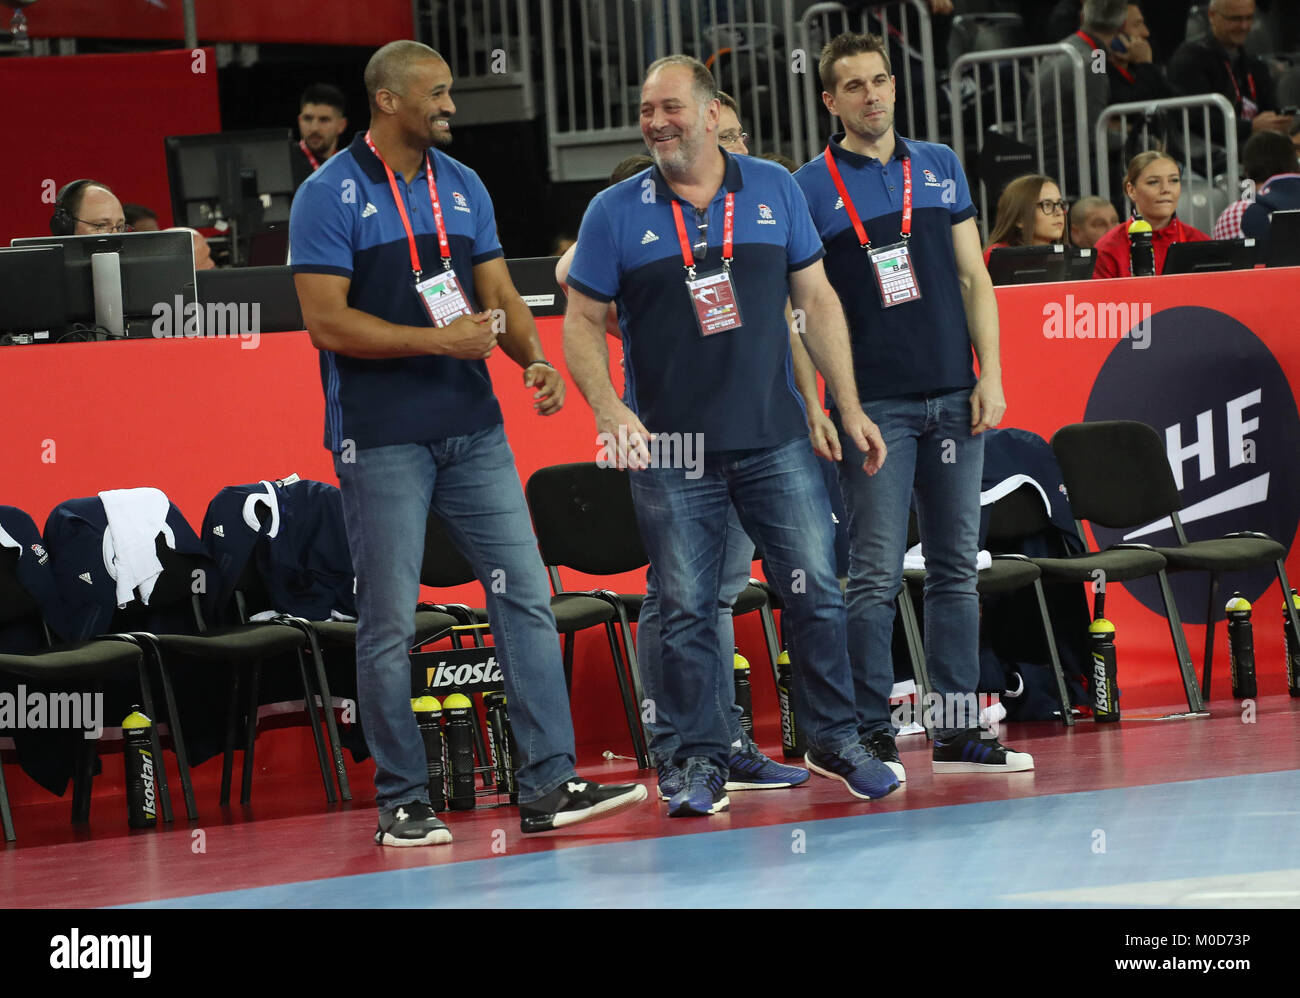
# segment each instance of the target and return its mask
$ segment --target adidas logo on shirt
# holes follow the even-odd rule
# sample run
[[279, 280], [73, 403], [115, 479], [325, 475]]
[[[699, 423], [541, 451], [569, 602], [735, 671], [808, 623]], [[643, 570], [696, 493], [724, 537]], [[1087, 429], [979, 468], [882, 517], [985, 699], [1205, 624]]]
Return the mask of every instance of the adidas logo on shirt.
[[377, 209], [371, 202], [367, 202], [361, 214], [362, 218], [368, 217], [377, 213]]
[[91, 576], [89, 572], [78, 575], [79, 579], [89, 584], [93, 585], [93, 581]]
[[213, 532], [214, 536], [224, 538], [224, 526], [219, 524], [214, 527]]
[[843, 201], [842, 197], [836, 199], [837, 200], [834, 206], [834, 210], [838, 210], [843, 208]]
[[641, 245], [646, 245], [659, 239], [653, 231], [647, 229], [641, 241]]

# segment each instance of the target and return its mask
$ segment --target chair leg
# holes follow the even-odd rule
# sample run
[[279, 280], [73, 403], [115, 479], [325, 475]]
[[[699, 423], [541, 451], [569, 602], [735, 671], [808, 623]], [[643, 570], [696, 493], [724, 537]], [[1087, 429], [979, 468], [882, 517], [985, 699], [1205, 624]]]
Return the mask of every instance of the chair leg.
[[3, 769], [3, 763], [0, 761], [0, 827], [5, 841], [15, 841], [16, 837]]
[[1207, 602], [1205, 643], [1204, 652], [1201, 694], [1203, 699], [1208, 702], [1211, 696], [1211, 678], [1214, 648], [1214, 641], [1216, 626], [1216, 617], [1219, 591], [1217, 574], [1211, 571], [1209, 578]]
[[1035, 579], [1034, 588], [1052, 667], [1058, 691], [1058, 700], [1061, 707], [1063, 724], [1067, 727], [1074, 726], [1074, 720], [1067, 686], [1060, 661], [1053, 628], [1048, 611], [1041, 579]]
[[495, 788], [495, 772], [492, 758], [487, 746], [482, 726], [479, 719], [477, 705], [474, 705], [470, 712], [470, 716], [476, 753], [478, 759], [479, 767], [485, 767], [480, 776], [483, 788], [488, 789]]
[[192, 783], [187, 750], [173, 688], [168, 672], [159, 649], [150, 641], [147, 646], [152, 653], [157, 665], [167, 707], [174, 752], [177, 759], [177, 766], [188, 818], [193, 821], [199, 818]]
[[633, 701], [627, 675], [625, 674], [621, 655], [618, 646], [617, 633], [612, 622], [607, 621], [605, 625], [625, 714], [639, 769], [651, 769], [647, 749], [642, 733], [638, 708]]
[[173, 822], [173, 814], [158, 721], [152, 689], [152, 684], [148, 674], [148, 662], [142, 654], [138, 667], [139, 684], [145, 715], [151, 720], [150, 731], [151, 748], [155, 755], [155, 775], [157, 796], [160, 815], [165, 823]]
[[335, 787], [317, 713], [316, 694], [311, 682], [304, 658], [306, 648], [299, 648], [293, 653], [298, 665], [300, 681], [304, 696], [304, 708], [312, 735], [328, 803], [332, 804], [338, 802]]
[[908, 584], [904, 581], [901, 586], [896, 602], [903, 621], [905, 637], [914, 674], [916, 705], [927, 740], [933, 740], [933, 729], [931, 712], [926, 709], [926, 703], [931, 686], [925, 661], [923, 642]]
[[249, 670], [249, 689], [246, 704], [245, 722], [246, 726], [241, 779], [241, 793], [240, 802], [243, 806], [249, 803], [251, 796], [251, 784], [253, 776], [255, 742], [257, 722], [260, 679], [260, 663], [253, 662]]
[[323, 656], [314, 628], [307, 624], [304, 631], [308, 639], [316, 671], [317, 684], [321, 694], [321, 701], [325, 718], [327, 738], [334, 764], [341, 799], [346, 802], [352, 800], [348, 778], [332, 704], [333, 700], [323, 660]]
[[225, 807], [229, 804], [232, 780], [233, 758], [236, 745], [239, 716], [239, 698], [240, 676], [244, 666], [236, 664], [231, 670], [230, 693], [228, 703], [227, 720], [223, 760], [222, 778], [219, 802], [220, 806]]
[[94, 740], [84, 740], [78, 750], [73, 780], [72, 820], [73, 824], [87, 824], [90, 819], [91, 793], [93, 786], [94, 767], [97, 756], [98, 742]]
[[765, 604], [759, 608], [759, 612], [765, 641], [769, 657], [769, 661], [775, 684], [779, 684], [779, 671], [778, 660], [781, 649], [778, 638], [774, 616], [770, 604]]
[[563, 666], [567, 692], [571, 697], [572, 689], [572, 679], [574, 652], [574, 636], [571, 632], [562, 635]]
[[1188, 702], [1189, 713], [1204, 713], [1205, 709], [1194, 671], [1182, 626], [1181, 618], [1165, 571], [1161, 570], [1157, 576], [1167, 615], [1171, 635]]
[[624, 660], [627, 666], [632, 688], [636, 719], [641, 741], [647, 750], [646, 756], [648, 760], [648, 742], [641, 719], [640, 712], [645, 701], [645, 692], [639, 669], [639, 663], [629, 621], [626, 614], [626, 609], [618, 599], [614, 604], [618, 617], [618, 631], [622, 637], [624, 653]]

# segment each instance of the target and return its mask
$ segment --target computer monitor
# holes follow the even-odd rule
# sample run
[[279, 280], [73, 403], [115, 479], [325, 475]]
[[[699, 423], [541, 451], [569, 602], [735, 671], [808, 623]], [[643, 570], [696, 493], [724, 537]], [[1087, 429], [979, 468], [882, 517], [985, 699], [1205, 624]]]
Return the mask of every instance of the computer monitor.
[[0, 248], [0, 344], [56, 342], [63, 334], [68, 319], [64, 285], [64, 252], [62, 246], [36, 246], [16, 248]]
[[1046, 283], [1091, 279], [1094, 260], [1092, 250], [1055, 244], [995, 248], [990, 255], [988, 269], [994, 285]]
[[1271, 215], [1266, 255], [1267, 267], [1300, 266], [1300, 210], [1287, 210], [1285, 211], [1274, 211]]
[[261, 129], [200, 135], [169, 136], [164, 140], [174, 222], [196, 228], [230, 226], [233, 231], [232, 250], [237, 264], [245, 259], [247, 239], [273, 223], [287, 224], [295, 188], [289, 129]]
[[[64, 254], [64, 281], [68, 323], [100, 328], [99, 333], [129, 337], [153, 337], [157, 328], [165, 331], [159, 335], [181, 336], [190, 306], [196, 303], [193, 240], [188, 230], [168, 231], [74, 236], [47, 236], [12, 240], [13, 247], [61, 246]], [[97, 321], [97, 295], [100, 318], [114, 307], [123, 327], [120, 333]], [[116, 275], [121, 275], [116, 303], [113, 296]]]
[[1193, 242], [1181, 242], [1170, 245], [1162, 274], [1167, 275], [1236, 270], [1252, 269], [1257, 261], [1257, 248], [1253, 239], [1227, 239]]
[[514, 286], [535, 317], [552, 316], [562, 316], [565, 310], [566, 298], [555, 279], [555, 268], [558, 257], [513, 258], [506, 263]]
[[[256, 327], [259, 333], [305, 330], [291, 269], [287, 266], [266, 266], [204, 270], [197, 273], [197, 289], [199, 302], [204, 306], [206, 315], [208, 305], [244, 307], [246, 315], [257, 315]], [[256, 304], [256, 313], [251, 309]]]

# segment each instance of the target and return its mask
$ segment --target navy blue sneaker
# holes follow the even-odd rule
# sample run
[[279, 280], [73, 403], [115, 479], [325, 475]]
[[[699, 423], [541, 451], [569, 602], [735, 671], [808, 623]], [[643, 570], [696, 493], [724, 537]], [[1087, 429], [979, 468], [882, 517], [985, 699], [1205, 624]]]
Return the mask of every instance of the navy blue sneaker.
[[894, 774], [900, 783], [906, 783], [906, 774], [898, 753], [895, 737], [889, 729], [880, 729], [862, 739], [863, 746], [872, 755], [887, 766]]
[[685, 787], [685, 778], [684, 771], [673, 763], [670, 761], [658, 763], [656, 767], [658, 776], [658, 794], [661, 801], [669, 801]]
[[860, 743], [856, 742], [838, 754], [819, 753], [810, 749], [805, 756], [809, 769], [814, 773], [843, 782], [853, 796], [866, 800], [879, 799], [898, 789], [900, 784], [896, 776], [888, 766], [871, 755]]
[[780, 764], [763, 755], [751, 738], [745, 734], [738, 745], [733, 743], [732, 752], [730, 756], [728, 777], [724, 787], [726, 791], [740, 791], [787, 788], [798, 786], [808, 781], [810, 774], [806, 769]]
[[1034, 770], [1033, 755], [1014, 751], [1002, 745], [981, 728], [969, 728], [946, 740], [935, 737], [932, 752], [932, 771], [937, 773], [1020, 772]]
[[706, 816], [729, 810], [729, 800], [724, 789], [725, 778], [706, 759], [696, 757], [688, 760], [684, 773], [684, 786], [669, 802], [669, 817]]

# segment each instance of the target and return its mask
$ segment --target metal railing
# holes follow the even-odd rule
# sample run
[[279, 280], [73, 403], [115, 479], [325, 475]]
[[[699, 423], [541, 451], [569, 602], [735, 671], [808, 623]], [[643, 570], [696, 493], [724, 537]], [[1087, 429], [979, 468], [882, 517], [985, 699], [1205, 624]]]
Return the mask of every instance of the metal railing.
[[[1104, 109], [1095, 128], [1096, 148], [1103, 148], [1108, 139], [1112, 120], [1120, 122], [1124, 132], [1137, 138], [1137, 152], [1154, 148], [1173, 153], [1176, 162], [1180, 151], [1184, 193], [1179, 205], [1179, 217], [1208, 234], [1212, 232], [1220, 211], [1240, 195], [1235, 109], [1226, 98], [1217, 93], [1111, 105]], [[1171, 150], [1167, 139], [1163, 142], [1152, 139], [1152, 124], [1155, 117], [1181, 111], [1181, 149]], [[1225, 141], [1223, 147], [1212, 144], [1211, 113], [1213, 109], [1223, 116]], [[1099, 172], [1099, 195], [1109, 200], [1111, 196], [1110, 170], [1103, 168]], [[1192, 132], [1190, 111], [1200, 108], [1203, 129], [1198, 137]], [[1141, 128], [1127, 129], [1129, 117], [1142, 115]], [[1225, 160], [1223, 171], [1216, 170], [1215, 154], [1222, 154]], [[1205, 182], [1204, 187], [1195, 182], [1196, 175]], [[1202, 164], [1194, 163], [1194, 159], [1202, 157]], [[1120, 164], [1121, 172], [1127, 164]]]
[[[898, 92], [906, 112], [896, 125], [904, 135], [939, 142], [938, 85], [930, 11], [924, 0], [890, 0], [873, 4], [863, 10], [857, 24], [851, 24], [849, 14], [841, 2], [814, 3], [795, 24], [787, 24], [787, 37], [797, 38], [806, 66], [799, 83], [803, 100], [791, 100], [791, 118], [796, 148], [803, 152], [797, 159], [811, 159], [823, 151], [828, 135], [840, 129], [837, 120], [824, 109], [817, 67], [821, 47], [834, 36], [849, 30], [880, 35], [890, 45], [893, 75], [899, 80]], [[914, 40], [906, 13], [909, 7], [917, 17], [917, 36]], [[918, 112], [917, 94], [924, 114]]]
[[[828, 117], [820, 108], [817, 60], [822, 42], [841, 30], [868, 30], [884, 34], [903, 63], [895, 66], [901, 91], [914, 98], [907, 106], [906, 133], [938, 141], [937, 85], [925, 85], [935, 74], [930, 14], [924, 0], [883, 0], [870, 6], [853, 26], [842, 4], [815, 4], [801, 17], [796, 14], [807, 0], [570, 0], [541, 3], [542, 57], [551, 180], [560, 181], [604, 178], [618, 158], [644, 150], [639, 125], [640, 84], [646, 66], [664, 54], [683, 53], [697, 57], [711, 69], [719, 87], [737, 100], [751, 153], [781, 153], [801, 162], [819, 153], [826, 138]], [[914, 12], [916, 27], [909, 26], [908, 12]], [[835, 16], [840, 26], [829, 30]]]
[[428, 44], [442, 55], [451, 70], [458, 112], [478, 124], [532, 119], [536, 116], [529, 13], [527, 0], [413, 0], [415, 38]]
[[[962, 76], [968, 67], [974, 71], [975, 133], [982, 145], [988, 132], [984, 104], [986, 96], [992, 96], [993, 128], [1007, 137], [1025, 144], [1027, 130], [1037, 159], [1037, 172], [1053, 175], [1067, 199], [1091, 195], [1091, 154], [1086, 112], [1085, 68], [1083, 56], [1071, 44], [1056, 44], [966, 53], [953, 62], [949, 82], [953, 114], [953, 147], [964, 167], [968, 166], [965, 154], [965, 117], [962, 105]], [[1066, 122], [1060, 63], [1044, 68], [1042, 60], [1067, 58], [1071, 76], [1077, 189], [1072, 190], [1064, 170], [1051, 167], [1044, 145], [1045, 131], [1055, 138], [1054, 163], [1064, 167], [1067, 159]], [[983, 233], [987, 238], [990, 221], [987, 184], [981, 170], [978, 199]], [[1054, 97], [1054, 115], [1044, 122], [1042, 97], [1046, 85], [1048, 97]], [[989, 65], [993, 86], [986, 92], [981, 82], [981, 66]], [[1032, 109], [1033, 123], [1027, 123], [1025, 111]], [[1023, 63], [1032, 63], [1031, 68], [1022, 76]]]

